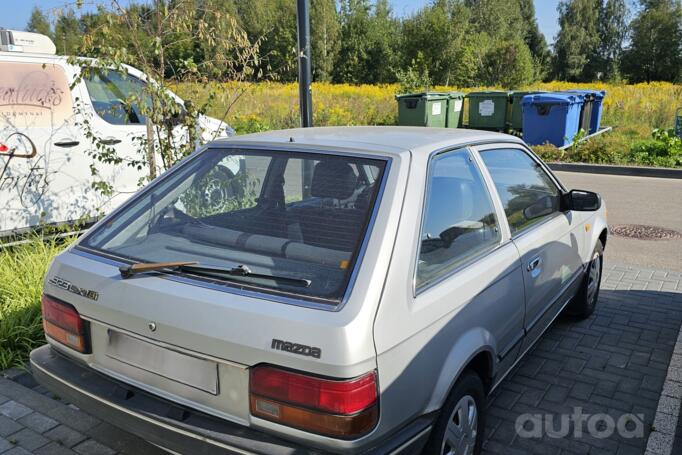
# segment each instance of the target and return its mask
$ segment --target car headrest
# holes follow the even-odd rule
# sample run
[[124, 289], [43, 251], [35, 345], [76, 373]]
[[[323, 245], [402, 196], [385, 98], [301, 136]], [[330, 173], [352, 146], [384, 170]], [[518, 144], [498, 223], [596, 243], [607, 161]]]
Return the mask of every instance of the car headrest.
[[342, 199], [346, 199], [352, 196], [357, 184], [357, 177], [352, 167], [347, 163], [335, 160], [328, 160], [317, 163], [314, 169], [311, 187], [311, 195], [314, 197]]

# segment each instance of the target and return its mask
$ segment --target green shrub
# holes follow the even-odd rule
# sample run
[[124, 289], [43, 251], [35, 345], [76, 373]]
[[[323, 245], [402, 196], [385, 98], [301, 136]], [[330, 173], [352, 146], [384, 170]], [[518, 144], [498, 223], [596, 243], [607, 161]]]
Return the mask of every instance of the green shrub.
[[44, 277], [53, 257], [65, 247], [64, 240], [43, 242], [42, 239], [34, 239], [22, 245], [0, 249], [0, 370], [24, 364], [30, 351], [44, 343], [44, 339], [41, 322], [40, 299]]
[[655, 129], [652, 134], [652, 139], [636, 142], [632, 147], [630, 152], [631, 160], [639, 164], [650, 166], [677, 167], [682, 166], [682, 139], [676, 136], [673, 130], [659, 129]]
[[271, 129], [269, 125], [268, 125], [256, 115], [250, 114], [252, 115], [241, 115], [235, 116], [231, 124], [231, 127], [234, 128], [237, 134], [247, 134], [260, 132], [267, 131]]
[[534, 146], [533, 149], [544, 161], [569, 162], [576, 162], [600, 164], [622, 164], [627, 163], [628, 157], [623, 154], [622, 150], [627, 150], [627, 146], [622, 143], [628, 141], [624, 136], [616, 135], [611, 135], [607, 133], [582, 142], [578, 142], [565, 150], [561, 150], [551, 145]]

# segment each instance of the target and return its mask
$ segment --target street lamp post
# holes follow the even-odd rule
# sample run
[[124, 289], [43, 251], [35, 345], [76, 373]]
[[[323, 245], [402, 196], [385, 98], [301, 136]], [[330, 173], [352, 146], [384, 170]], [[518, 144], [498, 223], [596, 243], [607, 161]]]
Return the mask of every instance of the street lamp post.
[[297, 22], [298, 44], [299, 87], [300, 116], [301, 122], [301, 127], [311, 127], [312, 123], [311, 62], [310, 30], [309, 23], [309, 0], [297, 0]]

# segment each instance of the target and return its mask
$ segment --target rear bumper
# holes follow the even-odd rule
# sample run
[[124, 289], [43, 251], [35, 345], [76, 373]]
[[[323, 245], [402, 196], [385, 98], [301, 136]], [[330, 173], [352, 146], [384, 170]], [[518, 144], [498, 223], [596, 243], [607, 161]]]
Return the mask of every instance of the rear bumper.
[[[30, 356], [32, 373], [39, 383], [80, 408], [120, 428], [155, 444], [179, 453], [206, 454], [245, 454], [290, 455], [303, 453], [314, 454], [324, 453], [289, 441], [181, 406], [118, 381], [65, 357], [47, 345], [33, 351]], [[427, 440], [431, 426], [431, 419], [426, 417], [415, 421], [377, 447], [370, 449], [364, 453], [389, 454], [412, 454], [420, 452]]]

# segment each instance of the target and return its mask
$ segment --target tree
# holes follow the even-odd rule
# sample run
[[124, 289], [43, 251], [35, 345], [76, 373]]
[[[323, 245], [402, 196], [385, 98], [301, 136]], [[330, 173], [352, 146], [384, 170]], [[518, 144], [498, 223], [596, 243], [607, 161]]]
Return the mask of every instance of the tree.
[[439, 0], [430, 5], [425, 6], [403, 21], [402, 28], [401, 51], [403, 62], [403, 75], [407, 71], [422, 73], [427, 69], [430, 78], [435, 84], [452, 85], [463, 87], [474, 85], [478, 65], [475, 53], [479, 43], [471, 36], [469, 23], [470, 9], [461, 2]]
[[[547, 56], [547, 47], [537, 25], [532, 1], [520, 0], [513, 1], [505, 0], [467, 0], [463, 3], [470, 9], [470, 34], [475, 44], [471, 49], [476, 66], [476, 81], [492, 85], [502, 85], [506, 87], [517, 87], [542, 77], [544, 72], [542, 66]], [[530, 48], [531, 44], [538, 55], [536, 60]]]
[[631, 82], [672, 81], [679, 80], [682, 67], [682, 7], [678, 0], [641, 0], [641, 13], [631, 22], [631, 43], [624, 56], [624, 71]]
[[399, 66], [399, 51], [397, 47], [399, 40], [399, 21], [393, 16], [392, 11], [387, 0], [376, 0], [373, 12], [370, 18], [369, 43], [368, 50], [368, 78], [363, 82], [368, 83], [383, 83], [394, 82], [396, 79], [396, 71]]
[[54, 39], [57, 51], [57, 54], [66, 55], [74, 55], [78, 54], [79, 47], [82, 41], [82, 31], [80, 27], [80, 23], [73, 9], [65, 11], [61, 11], [56, 21], [54, 35]]
[[[90, 119], [93, 114], [78, 102], [75, 107], [85, 119], [78, 125], [93, 144], [88, 153], [96, 161], [91, 168], [94, 179], [98, 178], [98, 163], [127, 165], [141, 169], [147, 169], [150, 179], [193, 151], [203, 134], [199, 120], [200, 116], [213, 106], [220, 108], [223, 114], [219, 120], [224, 120], [234, 104], [246, 90], [244, 82], [258, 77], [257, 73], [259, 41], [252, 42], [221, 0], [154, 0], [152, 4], [123, 6], [119, 0], [112, 0], [112, 8], [98, 10], [98, 17], [86, 17], [87, 27], [80, 46], [84, 56], [97, 59], [70, 58], [69, 62], [83, 69], [75, 84], [82, 78], [93, 77], [106, 78], [109, 71], [117, 71], [126, 77], [128, 70], [126, 64], [135, 66], [145, 75], [146, 81], [125, 98], [118, 101], [125, 112], [131, 112], [148, 127], [146, 135], [132, 138], [140, 158], [125, 161], [114, 148], [93, 131]], [[200, 87], [199, 103], [187, 98], [182, 106], [169, 90], [171, 83], [179, 82]], [[218, 76], [230, 81], [230, 85], [219, 89], [206, 83]], [[92, 187], [105, 192], [110, 191], [105, 181], [95, 181]]]
[[[277, 75], [280, 80], [287, 81], [296, 80], [298, 74], [297, 65], [297, 39], [296, 2], [291, 0], [233, 0], [239, 22], [251, 40], [263, 40], [260, 49], [260, 62], [258, 66], [260, 71]], [[215, 3], [220, 6], [220, 1]]]
[[595, 59], [596, 67], [596, 71], [604, 80], [620, 80], [620, 68], [623, 50], [623, 46], [628, 34], [628, 8], [625, 0], [607, 0], [600, 5], [599, 18], [599, 34], [600, 42], [598, 48], [598, 54]]
[[335, 82], [343, 82], [360, 83], [365, 80], [366, 74], [367, 53], [370, 6], [368, 0], [342, 0], [340, 10], [341, 32], [340, 41], [341, 41], [333, 78]]
[[551, 57], [551, 53], [544, 35], [540, 31], [537, 20], [533, 0], [518, 0], [523, 25], [522, 28], [524, 34], [523, 38], [532, 55], [534, 64], [533, 65], [535, 74], [534, 79], [544, 79], [550, 69]]
[[339, 48], [340, 25], [335, 3], [335, 0], [311, 0], [310, 10], [312, 63], [313, 79], [317, 81], [330, 81], [331, 79]]
[[396, 46], [399, 40], [398, 30], [400, 24], [394, 17], [386, 0], [378, 0], [373, 7], [368, 0], [342, 0], [340, 16], [341, 25], [340, 46], [334, 73], [334, 82], [366, 83], [391, 82], [395, 80], [395, 74], [398, 64]]
[[523, 37], [525, 33], [523, 21], [520, 8], [518, 1], [500, 0], [467, 0], [463, 3], [470, 9], [470, 22], [474, 33], [485, 33], [496, 41], [500, 39], [509, 39], [520, 36]]
[[534, 63], [533, 58], [529, 49], [525, 42], [520, 38], [516, 37], [506, 41], [502, 41], [495, 43], [485, 56], [480, 71], [481, 82], [486, 85], [500, 85], [505, 88], [513, 89], [530, 83], [534, 80], [535, 74]]
[[48, 36], [52, 38], [52, 33], [51, 26], [47, 17], [43, 11], [38, 7], [34, 7], [31, 13], [31, 15], [25, 29], [29, 32], [39, 33]]
[[592, 63], [600, 42], [598, 26], [600, 0], [562, 0], [558, 7], [560, 29], [555, 42], [555, 50], [554, 73], [557, 78], [570, 81], [578, 81], [589, 80], [595, 76], [589, 69], [593, 69]]

